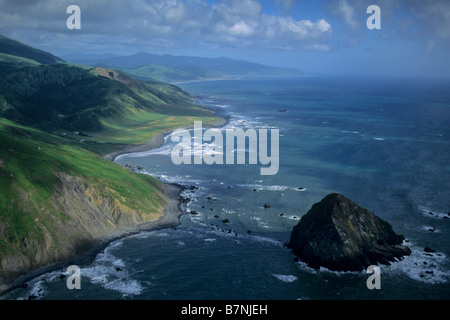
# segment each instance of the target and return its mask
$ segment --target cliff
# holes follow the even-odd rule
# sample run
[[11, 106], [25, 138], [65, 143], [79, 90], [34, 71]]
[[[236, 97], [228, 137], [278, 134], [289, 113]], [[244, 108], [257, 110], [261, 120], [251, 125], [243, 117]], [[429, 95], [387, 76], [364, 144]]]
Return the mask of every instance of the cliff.
[[[0, 239], [11, 239], [8, 244], [4, 245], [0, 257], [0, 291], [7, 289], [18, 277], [36, 269], [72, 258], [88, 250], [106, 238], [110, 239], [140, 228], [144, 229], [152, 227], [173, 225], [177, 223], [177, 218], [166, 216], [167, 212], [163, 214], [163, 210], [173, 201], [177, 202], [175, 196], [178, 192], [169, 189], [174, 187], [161, 184], [160, 189], [153, 190], [159, 201], [159, 205], [140, 209], [133, 208], [117, 197], [110, 196], [106, 186], [91, 183], [80, 177], [76, 177], [61, 173], [57, 173], [58, 180], [53, 193], [47, 202], [47, 207], [42, 207], [38, 218], [33, 214], [31, 197], [24, 193], [21, 206], [23, 210], [21, 214], [34, 217], [32, 231], [25, 235], [19, 235], [18, 239], [13, 239], [14, 226], [7, 223], [0, 223]], [[171, 214], [177, 217], [180, 213], [172, 204], [170, 210], [174, 210]]]

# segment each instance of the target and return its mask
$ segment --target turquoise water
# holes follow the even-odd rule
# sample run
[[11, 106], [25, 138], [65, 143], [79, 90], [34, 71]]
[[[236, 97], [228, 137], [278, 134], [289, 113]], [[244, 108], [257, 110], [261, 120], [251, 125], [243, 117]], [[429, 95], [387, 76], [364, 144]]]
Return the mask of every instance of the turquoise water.
[[[170, 151], [174, 144], [169, 140], [160, 148], [147, 152], [120, 156], [115, 161], [122, 165], [143, 166], [143, 174], [151, 174], [163, 181], [197, 186], [183, 193], [192, 200], [182, 206], [186, 212], [197, 211], [198, 215], [184, 214], [179, 227], [139, 234], [113, 242], [90, 263], [81, 267], [82, 290], [68, 290], [60, 274], [65, 270], [56, 270], [31, 280], [27, 287], [13, 291], [8, 298], [26, 298], [31, 295], [41, 299], [326, 299], [450, 299], [450, 219], [445, 218], [450, 211], [450, 100], [449, 83], [413, 80], [349, 79], [318, 77], [265, 77], [183, 83], [177, 84], [197, 98], [197, 102], [231, 118], [225, 128], [280, 129], [280, 166], [277, 175], [260, 176], [260, 165], [175, 165], [171, 162]], [[312, 205], [331, 192], [341, 193], [391, 223], [396, 232], [404, 235], [413, 254], [389, 266], [381, 266], [381, 290], [369, 290], [366, 285], [368, 275], [364, 272], [343, 273], [310, 269], [300, 262], [295, 262], [292, 253], [285, 246], [293, 227]], [[423, 252], [424, 247], [432, 247], [437, 252], [427, 255]]]

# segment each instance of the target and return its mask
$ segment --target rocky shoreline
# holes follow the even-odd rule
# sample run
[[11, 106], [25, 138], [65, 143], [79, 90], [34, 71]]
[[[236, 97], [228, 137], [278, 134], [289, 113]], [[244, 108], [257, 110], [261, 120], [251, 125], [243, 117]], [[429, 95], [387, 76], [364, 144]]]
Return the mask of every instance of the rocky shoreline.
[[131, 235], [144, 231], [158, 230], [178, 226], [180, 223], [180, 218], [184, 213], [180, 207], [180, 193], [185, 189], [181, 186], [176, 184], [168, 184], [164, 183], [164, 193], [169, 200], [163, 210], [162, 214], [157, 220], [151, 221], [137, 225], [135, 227], [120, 231], [111, 233], [95, 241], [85, 250], [65, 260], [38, 268], [27, 273], [13, 280], [10, 284], [0, 287], [0, 301], [1, 296], [16, 288], [24, 286], [25, 283], [31, 279], [44, 273], [63, 268], [72, 265], [79, 265], [91, 262], [96, 256], [100, 252], [112, 242]]
[[[68, 266], [72, 264], [85, 264], [93, 260], [97, 254], [112, 242], [121, 238], [143, 231], [159, 230], [176, 226], [180, 224], [180, 218], [184, 213], [181, 208], [182, 201], [181, 194], [186, 187], [176, 184], [163, 183], [164, 188], [163, 192], [168, 201], [164, 207], [159, 218], [155, 220], [138, 224], [133, 227], [123, 230], [110, 233], [100, 238], [87, 243], [74, 255], [67, 259], [31, 270], [22, 275], [16, 276], [11, 276], [6, 283], [0, 284], [0, 297], [15, 288], [23, 286], [29, 280], [41, 274]], [[159, 147], [164, 144], [164, 138], [172, 132], [173, 131], [162, 132], [157, 135], [147, 143], [125, 147], [124, 149], [114, 152], [104, 156], [106, 160], [113, 161], [120, 155], [130, 153], [148, 151]], [[222, 127], [228, 123], [228, 118], [220, 118], [220, 121], [210, 127]]]

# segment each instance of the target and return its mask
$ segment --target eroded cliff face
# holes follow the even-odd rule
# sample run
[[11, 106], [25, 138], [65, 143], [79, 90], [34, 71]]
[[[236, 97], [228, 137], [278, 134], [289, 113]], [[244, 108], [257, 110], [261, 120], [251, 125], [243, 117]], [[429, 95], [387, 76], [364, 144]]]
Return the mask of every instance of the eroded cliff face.
[[[39, 208], [40, 212], [39, 218], [33, 218], [34, 230], [33, 236], [23, 237], [13, 243], [9, 243], [9, 248], [0, 253], [0, 291], [7, 289], [13, 280], [29, 271], [70, 258], [86, 250], [105, 237], [112, 237], [147, 222], [158, 220], [162, 215], [164, 207], [169, 201], [163, 190], [154, 190], [157, 194], [159, 206], [146, 208], [131, 208], [121, 196], [104, 185], [88, 183], [83, 178], [70, 176], [62, 173], [56, 173], [57, 181], [52, 195], [44, 207]], [[30, 203], [26, 192], [22, 191], [22, 201], [23, 215], [27, 215], [28, 208], [41, 205], [37, 203]], [[0, 239], [8, 239], [8, 226], [0, 222]]]
[[[119, 195], [111, 196], [105, 196], [104, 192], [109, 187], [105, 186], [94, 186], [88, 185], [80, 178], [73, 177], [63, 174], [57, 173], [60, 180], [59, 189], [59, 196], [55, 201], [54, 205], [65, 213], [70, 219], [70, 223], [74, 229], [94, 239], [110, 234], [113, 231], [119, 231], [128, 229], [142, 223], [157, 219], [162, 213], [163, 207], [159, 207], [157, 211], [137, 211], [125, 205]], [[167, 201], [165, 196], [161, 190], [160, 197]], [[114, 194], [114, 191], [107, 190], [109, 194]]]

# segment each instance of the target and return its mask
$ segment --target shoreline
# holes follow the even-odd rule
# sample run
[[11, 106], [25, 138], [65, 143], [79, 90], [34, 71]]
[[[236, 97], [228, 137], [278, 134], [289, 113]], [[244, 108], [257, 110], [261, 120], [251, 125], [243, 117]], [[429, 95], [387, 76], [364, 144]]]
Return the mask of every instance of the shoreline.
[[[121, 155], [149, 151], [161, 147], [165, 141], [165, 137], [169, 135], [173, 132], [179, 128], [174, 129], [159, 133], [155, 136], [149, 141], [145, 143], [137, 145], [131, 145], [119, 150], [110, 153], [103, 156], [104, 159], [109, 160], [114, 162], [117, 157]], [[209, 125], [203, 125], [203, 128], [220, 128], [228, 124], [229, 120], [228, 116], [224, 117], [219, 115], [220, 119], [217, 123]], [[194, 128], [192, 127], [183, 128], [188, 130]]]
[[83, 265], [92, 262], [98, 254], [113, 242], [144, 231], [153, 231], [176, 227], [180, 224], [181, 217], [185, 212], [181, 209], [179, 197], [181, 192], [185, 189], [183, 186], [176, 184], [163, 183], [165, 188], [164, 193], [168, 199], [168, 203], [164, 206], [162, 214], [157, 220], [142, 223], [131, 228], [114, 232], [92, 242], [92, 245], [87, 249], [71, 257], [58, 262], [37, 268], [26, 273], [18, 277], [4, 289], [0, 290], [0, 300], [4, 300], [3, 297], [15, 289], [23, 287], [29, 281], [46, 273], [58, 270], [59, 269], [66, 268], [70, 265]]
[[[6, 285], [5, 288], [0, 288], [0, 301], [6, 295], [13, 290], [24, 286], [30, 280], [49, 272], [73, 265], [83, 265], [92, 262], [98, 254], [113, 242], [132, 235], [145, 231], [152, 231], [175, 227], [181, 224], [181, 216], [186, 213], [181, 208], [180, 195], [187, 188], [179, 184], [162, 182], [164, 186], [164, 194], [168, 200], [167, 204], [164, 207], [161, 216], [156, 220], [143, 223], [128, 229], [115, 232], [95, 240], [89, 248], [71, 257], [58, 262], [37, 268], [26, 273], [13, 280], [11, 283]], [[149, 151], [158, 148], [164, 144], [166, 136], [177, 130], [175, 129], [159, 133], [148, 142], [138, 145], [132, 145], [103, 156], [104, 159], [114, 162], [118, 156], [131, 153]], [[205, 125], [204, 127], [210, 127], [219, 128], [225, 126], [229, 121], [229, 117], [219, 116], [220, 120], [216, 123], [211, 125]]]

